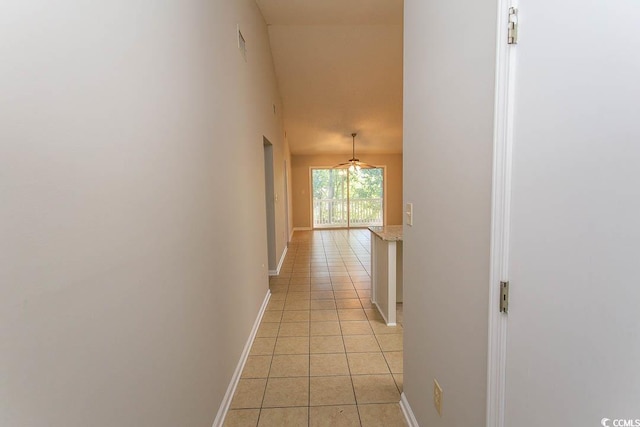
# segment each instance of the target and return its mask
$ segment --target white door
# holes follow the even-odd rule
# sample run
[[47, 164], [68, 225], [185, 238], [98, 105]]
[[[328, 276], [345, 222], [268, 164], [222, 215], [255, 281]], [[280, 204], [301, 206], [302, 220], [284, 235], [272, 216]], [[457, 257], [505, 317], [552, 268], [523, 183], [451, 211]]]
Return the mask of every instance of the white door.
[[640, 3], [636, 0], [522, 0], [519, 5], [520, 39], [516, 53], [516, 67], [510, 257], [510, 304], [508, 318], [505, 425], [511, 427], [628, 425], [614, 419], [640, 420]]

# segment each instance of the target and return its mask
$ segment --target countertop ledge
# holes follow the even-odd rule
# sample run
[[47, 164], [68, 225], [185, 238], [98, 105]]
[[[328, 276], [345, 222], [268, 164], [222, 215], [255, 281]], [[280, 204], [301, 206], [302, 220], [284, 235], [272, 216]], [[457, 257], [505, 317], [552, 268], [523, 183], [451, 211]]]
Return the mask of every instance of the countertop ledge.
[[387, 241], [403, 241], [403, 225], [389, 225], [387, 226], [372, 226], [367, 228], [381, 239]]

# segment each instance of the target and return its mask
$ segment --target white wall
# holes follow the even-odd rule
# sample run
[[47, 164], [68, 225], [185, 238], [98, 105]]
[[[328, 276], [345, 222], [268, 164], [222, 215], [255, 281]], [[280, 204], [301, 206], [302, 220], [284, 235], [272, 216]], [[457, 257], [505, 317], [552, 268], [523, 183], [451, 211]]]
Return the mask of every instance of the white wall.
[[[51, 2], [32, 0], [5, 4], [0, 19], [1, 94], [0, 105], [0, 426], [206, 426], [212, 423], [267, 289], [263, 135], [275, 145], [276, 165], [282, 165], [284, 152], [279, 104], [265, 24], [253, 0], [198, 1], [194, 0], [85, 2], [70, 0]], [[249, 59], [245, 62], [236, 47], [236, 24], [241, 27], [247, 41]], [[282, 187], [282, 171], [276, 171], [276, 187]], [[277, 221], [283, 222], [283, 206], [278, 207]], [[277, 248], [285, 248], [282, 236]]]
[[[405, 330], [404, 391], [421, 426], [480, 426], [485, 425], [489, 259], [491, 212], [491, 193], [496, 11], [496, 0], [451, 2], [428, 0], [405, 0], [404, 145], [404, 201], [414, 203], [414, 227], [405, 227], [404, 256], [404, 320]], [[443, 418], [439, 417], [432, 402], [434, 377], [444, 389]]]

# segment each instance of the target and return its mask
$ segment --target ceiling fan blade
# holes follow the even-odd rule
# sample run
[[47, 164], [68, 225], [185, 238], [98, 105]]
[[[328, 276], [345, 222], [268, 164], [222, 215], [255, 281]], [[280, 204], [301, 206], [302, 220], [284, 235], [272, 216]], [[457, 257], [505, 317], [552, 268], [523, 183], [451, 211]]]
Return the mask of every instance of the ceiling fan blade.
[[332, 169], [338, 169], [347, 168], [352, 165], [351, 164], [350, 162], [345, 162], [347, 163], [342, 163], [332, 166]]
[[362, 162], [359, 162], [359, 164], [360, 168], [365, 169], [374, 169], [378, 168], [377, 166]]

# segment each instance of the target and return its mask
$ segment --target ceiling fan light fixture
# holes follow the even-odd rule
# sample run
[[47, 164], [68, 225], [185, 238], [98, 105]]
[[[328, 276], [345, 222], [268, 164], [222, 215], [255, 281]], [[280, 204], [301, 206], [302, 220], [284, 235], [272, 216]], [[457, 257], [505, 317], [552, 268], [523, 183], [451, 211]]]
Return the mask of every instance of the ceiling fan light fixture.
[[347, 168], [351, 172], [355, 172], [353, 171], [359, 172], [362, 168], [369, 169], [376, 168], [376, 166], [370, 165], [366, 163], [355, 157], [355, 137], [358, 135], [355, 132], [351, 134], [352, 138], [352, 158], [345, 162], [332, 167], [335, 169], [343, 169]]

